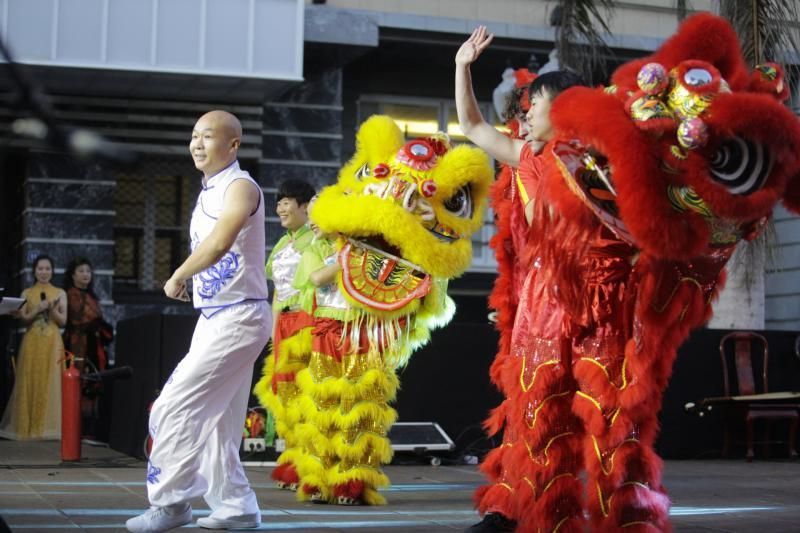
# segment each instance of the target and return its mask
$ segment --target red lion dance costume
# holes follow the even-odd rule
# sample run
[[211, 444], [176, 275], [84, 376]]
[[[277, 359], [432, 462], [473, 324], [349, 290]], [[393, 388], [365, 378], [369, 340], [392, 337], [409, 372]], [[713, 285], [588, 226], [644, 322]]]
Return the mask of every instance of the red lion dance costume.
[[[524, 201], [520, 201], [520, 186], [518, 172], [511, 166], [503, 164], [491, 189], [491, 206], [495, 214], [496, 232], [489, 245], [494, 249], [498, 266], [498, 275], [489, 299], [489, 306], [496, 311], [497, 328], [500, 334], [499, 354], [508, 354], [511, 332], [517, 307], [519, 290], [525, 278], [527, 268], [521, 267], [524, 263], [516, 258], [523, 253], [527, 230], [524, 214]], [[520, 119], [530, 108], [530, 96], [527, 88], [537, 76], [526, 69], [514, 70], [515, 86], [509, 95], [504, 114], [510, 137], [521, 139], [525, 136], [520, 133]], [[510, 116], [514, 111], [518, 111], [517, 116]], [[493, 378], [493, 383], [500, 384], [497, 380]]]
[[[550, 117], [557, 135], [545, 148], [546, 167], [535, 195], [535, 212], [526, 249], [533, 273], [525, 280], [511, 340], [505, 335], [491, 375], [507, 397], [485, 423], [491, 433], [504, 429], [504, 444], [490, 453], [481, 467], [492, 483], [478, 490], [476, 501], [480, 512], [498, 512], [516, 521], [518, 532], [583, 531], [587, 509], [592, 531], [669, 531], [669, 502], [661, 482], [662, 462], [653, 450], [662, 398], [678, 348], [692, 330], [711, 318], [711, 302], [724, 282], [724, 267], [739, 240], [754, 238], [780, 199], [793, 212], [800, 212], [800, 121], [781, 103], [788, 95], [781, 68], [773, 64], [760, 65], [750, 74], [741, 56], [737, 37], [727, 21], [707, 13], [691, 17], [654, 55], [623, 65], [614, 73], [610, 88], [570, 88], [554, 101]], [[586, 470], [586, 490], [578, 476]]]

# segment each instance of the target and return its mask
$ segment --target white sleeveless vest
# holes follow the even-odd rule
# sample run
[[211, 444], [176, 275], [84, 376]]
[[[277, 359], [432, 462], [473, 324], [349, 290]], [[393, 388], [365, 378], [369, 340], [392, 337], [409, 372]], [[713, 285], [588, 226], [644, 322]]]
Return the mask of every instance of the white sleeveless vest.
[[274, 286], [275, 301], [279, 303], [285, 302], [292, 297], [297, 295], [300, 291], [293, 286], [294, 276], [297, 270], [302, 254], [295, 249], [293, 241], [289, 243], [275, 253], [272, 262], [272, 279]]
[[238, 161], [234, 161], [230, 166], [208, 179], [199, 196], [192, 216], [190, 228], [191, 247], [192, 251], [211, 233], [222, 210], [225, 193], [232, 182], [239, 179], [244, 179], [252, 183], [259, 193], [258, 208], [248, 219], [229, 250], [218, 263], [193, 276], [193, 303], [207, 318], [222, 309], [241, 302], [268, 299], [268, 291], [263, 269], [265, 262], [265, 222], [263, 193], [257, 183], [250, 177], [249, 173], [240, 169]]

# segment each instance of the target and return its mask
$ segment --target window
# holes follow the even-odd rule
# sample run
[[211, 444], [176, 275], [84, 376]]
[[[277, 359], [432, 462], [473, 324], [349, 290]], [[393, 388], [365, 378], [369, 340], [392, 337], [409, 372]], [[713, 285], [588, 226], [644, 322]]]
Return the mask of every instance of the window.
[[[375, 114], [382, 114], [391, 116], [408, 138], [429, 135], [438, 131], [446, 131], [454, 144], [468, 143], [459, 126], [454, 101], [446, 99], [423, 98], [386, 95], [362, 95], [358, 102], [358, 124]], [[491, 209], [486, 210], [483, 227], [472, 236], [473, 248], [473, 261], [468, 271], [475, 272], [495, 272], [497, 267], [493, 252], [488, 244], [495, 231]], [[483, 116], [497, 127], [502, 128], [502, 124], [497, 117], [491, 104], [485, 103], [480, 105]]]
[[114, 228], [114, 294], [136, 291], [158, 291], [173, 272], [189, 254], [188, 227], [191, 215], [201, 183], [197, 171], [182, 158], [178, 160], [166, 158], [150, 158], [133, 172], [117, 173], [114, 202], [116, 214]]

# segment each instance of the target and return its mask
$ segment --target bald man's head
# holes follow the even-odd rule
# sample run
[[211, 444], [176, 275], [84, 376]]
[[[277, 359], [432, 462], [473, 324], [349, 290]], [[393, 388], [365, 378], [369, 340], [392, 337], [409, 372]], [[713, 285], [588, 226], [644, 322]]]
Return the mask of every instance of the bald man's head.
[[233, 163], [236, 159], [242, 136], [242, 126], [237, 117], [227, 111], [215, 110], [202, 115], [195, 125], [190, 144], [190, 151], [197, 169], [202, 171], [206, 178], [210, 178]]

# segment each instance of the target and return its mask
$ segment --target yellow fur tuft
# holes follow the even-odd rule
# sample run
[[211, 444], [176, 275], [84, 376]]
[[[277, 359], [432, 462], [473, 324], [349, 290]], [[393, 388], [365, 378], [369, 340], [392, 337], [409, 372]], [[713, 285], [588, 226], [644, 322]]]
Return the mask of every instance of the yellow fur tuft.
[[365, 487], [364, 494], [363, 492], [362, 498], [365, 503], [369, 505], [385, 505], [387, 502], [383, 496], [378, 493], [378, 491], [369, 487]]
[[301, 423], [296, 427], [295, 432], [301, 445], [312, 455], [316, 457], [333, 457], [337, 453], [331, 437], [322, 431], [311, 421], [307, 423]]
[[272, 392], [272, 383], [274, 364], [274, 354], [270, 353], [265, 360], [262, 369], [262, 376], [253, 389], [254, 394], [262, 405], [270, 409], [274, 417], [274, 412], [269, 404], [273, 401], [274, 395]]
[[309, 327], [302, 329], [292, 336], [282, 340], [280, 346], [280, 351], [279, 364], [282, 360], [288, 366], [294, 363], [305, 363], [311, 351], [312, 339], [312, 332], [313, 328]]
[[393, 455], [393, 451], [389, 440], [385, 436], [369, 431], [363, 431], [357, 435], [353, 441], [349, 442], [341, 432], [335, 435], [333, 441], [337, 451], [337, 455], [341, 458], [343, 462], [351, 462], [359, 464], [366, 464], [365, 458], [368, 456], [373, 456], [378, 458], [382, 464], [390, 462]]
[[[327, 500], [331, 497], [331, 493], [330, 488], [326, 480], [327, 476], [327, 469], [320, 458], [310, 455], [304, 455], [296, 457], [297, 461], [294, 463], [301, 480], [302, 485], [316, 487], [322, 494], [323, 498]], [[297, 490], [297, 499], [300, 501], [306, 501], [311, 497], [304, 490]]]

